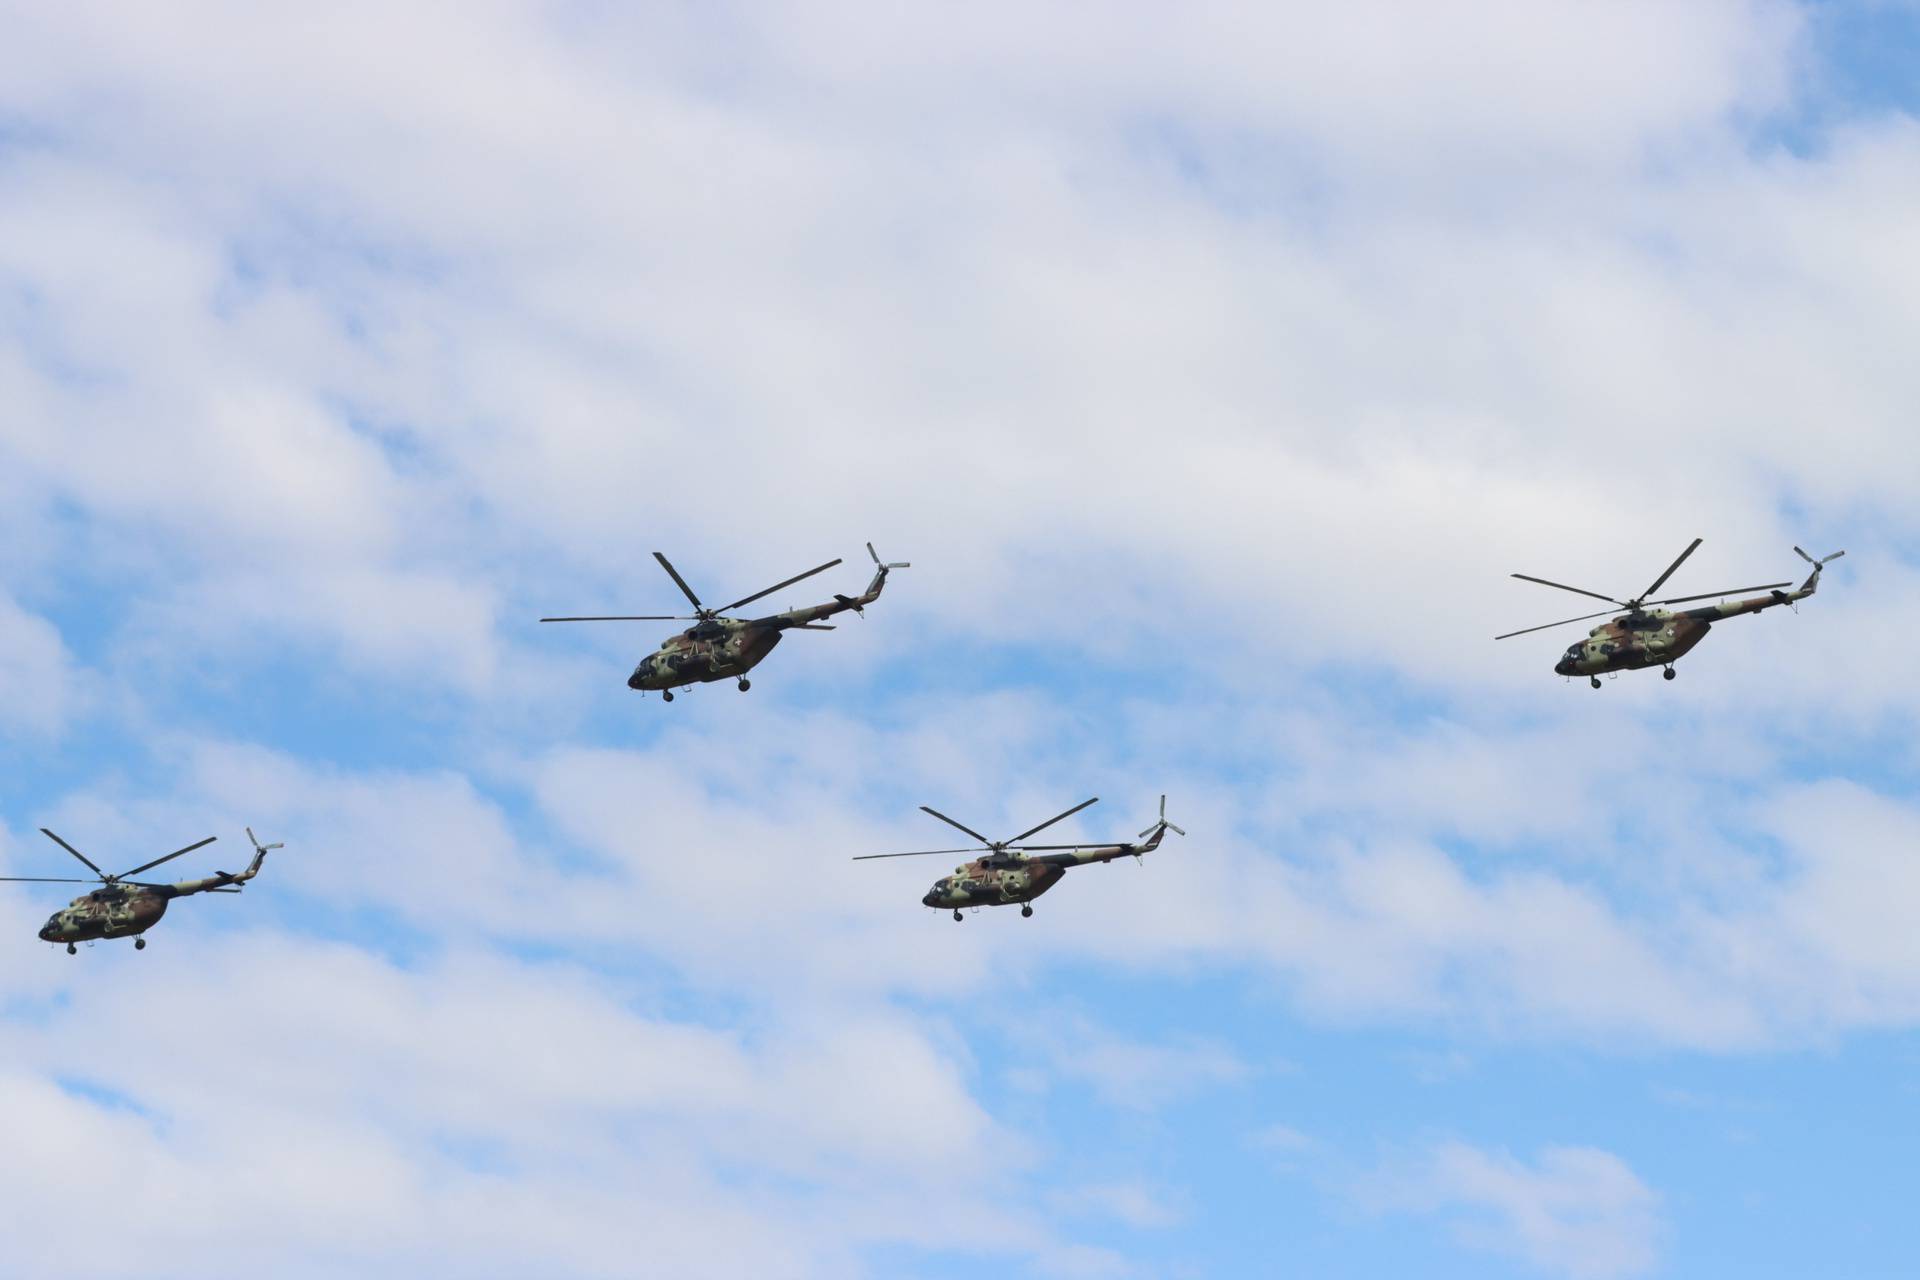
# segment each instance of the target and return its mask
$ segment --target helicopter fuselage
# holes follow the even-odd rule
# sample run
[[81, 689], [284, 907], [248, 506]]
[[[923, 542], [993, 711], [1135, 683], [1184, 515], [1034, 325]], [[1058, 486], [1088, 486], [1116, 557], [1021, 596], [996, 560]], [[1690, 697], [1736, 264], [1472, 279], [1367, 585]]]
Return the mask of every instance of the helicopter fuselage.
[[1623, 615], [1591, 630], [1587, 639], [1572, 644], [1554, 668], [1556, 673], [1569, 676], [1588, 675], [1666, 665], [1687, 653], [1705, 637], [1711, 624], [1691, 611], [1677, 613], [1656, 609]]
[[[1643, 594], [1624, 600], [1532, 575], [1516, 573], [1511, 576], [1564, 591], [1609, 601], [1628, 610], [1591, 629], [1587, 638], [1568, 647], [1553, 668], [1561, 676], [1587, 676], [1595, 689], [1601, 687], [1600, 674], [1662, 666], [1665, 679], [1675, 678], [1674, 662], [1696, 647], [1718, 620], [1799, 602], [1816, 593], [1824, 566], [1846, 553], [1840, 550], [1817, 560], [1797, 544], [1793, 549], [1813, 570], [1797, 589], [1788, 591], [1789, 582], [1652, 600], [1661, 587], [1702, 543], [1697, 537]], [[1495, 640], [1502, 640], [1600, 616], [1592, 614], [1496, 635]], [[1719, 596], [1719, 603], [1679, 610], [1657, 607], [1708, 599]], [[1739, 591], [1766, 591], [1764, 595], [1727, 599]]]
[[1031, 854], [1014, 851], [985, 855], [955, 868], [955, 872], [936, 881], [921, 901], [927, 907], [956, 911], [972, 907], [1025, 904], [1049, 891], [1075, 866], [1109, 862], [1128, 856], [1139, 856], [1158, 848], [1165, 834], [1163, 828], [1154, 830], [1144, 842], [1083, 846], [1064, 851]]
[[662, 690], [741, 676], [762, 661], [782, 639], [780, 626], [769, 622], [720, 618], [704, 621], [665, 640], [657, 651], [640, 660], [627, 682], [634, 690]]
[[955, 868], [954, 874], [938, 879], [921, 901], [930, 908], [956, 910], [961, 908], [1025, 903], [1039, 897], [1064, 878], [1067, 867], [1028, 858], [1002, 856], [977, 859]]
[[640, 660], [626, 682], [631, 690], [662, 690], [670, 701], [673, 688], [725, 679], [739, 679], [742, 691], [749, 686], [743, 676], [768, 655], [788, 629], [831, 630], [822, 620], [850, 610], [856, 612], [879, 598], [891, 569], [909, 567], [904, 564], [882, 564], [874, 554], [876, 571], [866, 590], [858, 597], [836, 595], [832, 601], [753, 619], [730, 618], [717, 611], [702, 610], [697, 624], [665, 640], [657, 651]]
[[38, 934], [42, 940], [65, 943], [136, 936], [159, 922], [175, 892], [165, 887], [111, 885], [77, 897], [69, 905], [51, 916]]
[[[141, 882], [100, 874], [100, 887], [74, 898], [67, 907], [53, 913], [36, 935], [45, 942], [64, 943], [72, 954], [77, 942], [134, 937], [136, 950], [146, 946], [143, 934], [162, 918], [173, 899], [208, 892], [236, 893], [259, 873], [267, 853], [281, 844], [262, 845], [247, 831], [255, 846], [255, 856], [246, 869], [238, 873], [218, 871], [209, 876], [170, 883]], [[145, 864], [125, 874], [137, 874], [213, 842], [212, 837]], [[42, 831], [98, 874], [98, 866], [48, 829]], [[48, 878], [24, 876], [24, 880], [58, 882]]]
[[1774, 590], [1764, 595], [1683, 610], [1641, 609], [1620, 615], [1591, 630], [1587, 639], [1571, 645], [1553, 669], [1557, 674], [1594, 676], [1610, 672], [1670, 665], [1702, 641], [1715, 621], [1792, 603], [1815, 593], [1818, 576], [1817, 572], [1797, 591]]

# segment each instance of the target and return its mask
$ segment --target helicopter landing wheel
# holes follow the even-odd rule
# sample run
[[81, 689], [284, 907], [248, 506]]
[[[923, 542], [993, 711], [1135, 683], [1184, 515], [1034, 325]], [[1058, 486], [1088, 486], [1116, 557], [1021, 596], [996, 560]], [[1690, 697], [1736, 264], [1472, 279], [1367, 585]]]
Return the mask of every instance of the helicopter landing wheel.
[[750, 681], [746, 677], [741, 677], [738, 682], [738, 690], [743, 693], [749, 690], [751, 686]]
[[1663, 670], [1663, 679], [1668, 680], [1673, 680], [1676, 676], [1676, 671], [1673, 667], [1669, 666]]
[[669, 690], [662, 690], [662, 697], [665, 702], [670, 702], [674, 700], [674, 694]]
[[1597, 676], [1590, 676], [1590, 684], [1593, 689], [1597, 689], [1601, 688], [1601, 682]]
[[136, 950], [144, 949], [147, 944], [143, 936], [134, 938], [134, 945]]
[[66, 949], [69, 955], [77, 954], [77, 947], [72, 943], [68, 943]]
[[1030, 918], [1033, 914], [1033, 910], [1030, 904], [1022, 904], [1021, 911], [1022, 918]]
[[961, 910], [956, 908], [953, 912], [953, 919], [957, 922], [962, 922], [964, 918]]

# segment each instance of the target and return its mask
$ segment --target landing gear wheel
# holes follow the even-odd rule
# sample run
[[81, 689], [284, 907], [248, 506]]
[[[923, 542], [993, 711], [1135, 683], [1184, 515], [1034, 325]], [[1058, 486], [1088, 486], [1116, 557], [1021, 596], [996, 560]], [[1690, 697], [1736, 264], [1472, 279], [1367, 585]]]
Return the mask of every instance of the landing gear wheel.
[[1601, 688], [1601, 682], [1597, 676], [1591, 676], [1590, 681], [1591, 687], [1596, 690]]
[[147, 944], [144, 937], [136, 937], [134, 941], [135, 950], [140, 950], [145, 948]]
[[1673, 680], [1676, 676], [1676, 670], [1669, 665], [1663, 672], [1663, 679], [1668, 680]]
[[669, 690], [662, 690], [662, 697], [665, 702], [670, 702], [674, 700], [674, 694]]
[[960, 909], [954, 909], [953, 914], [953, 919], [957, 922], [962, 922], [964, 918]]
[[1021, 908], [1021, 914], [1023, 918], [1030, 918], [1033, 914], [1033, 910], [1030, 904], [1023, 904]]
[[77, 947], [72, 943], [68, 943], [66, 949], [69, 955], [77, 954]]
[[741, 677], [738, 682], [738, 690], [743, 693], [749, 690], [751, 686], [750, 681], [746, 677]]

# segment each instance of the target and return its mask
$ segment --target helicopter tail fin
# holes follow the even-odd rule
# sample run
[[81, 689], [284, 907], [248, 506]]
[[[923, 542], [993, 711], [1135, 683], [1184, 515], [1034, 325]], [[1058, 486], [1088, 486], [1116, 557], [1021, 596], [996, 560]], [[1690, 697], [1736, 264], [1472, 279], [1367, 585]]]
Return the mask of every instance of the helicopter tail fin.
[[1136, 855], [1156, 849], [1160, 844], [1166, 832], [1170, 830], [1185, 837], [1186, 833], [1183, 829], [1169, 821], [1165, 815], [1166, 797], [1164, 793], [1160, 799], [1159, 818], [1153, 825], [1139, 833], [1144, 839], [1144, 843], [1138, 845]]
[[858, 613], [864, 605], [878, 599], [884, 588], [887, 577], [891, 570], [911, 567], [910, 562], [881, 562], [870, 541], [866, 545], [877, 571], [865, 592], [858, 599], [836, 595], [835, 599]]
[[1803, 559], [1813, 566], [1811, 574], [1791, 598], [1798, 599], [1809, 597], [1815, 593], [1824, 566], [1829, 562], [1845, 555], [1845, 550], [1838, 551], [1817, 560], [1797, 545], [1793, 549]]
[[237, 882], [243, 882], [251, 879], [258, 874], [269, 851], [285, 847], [283, 841], [263, 845], [248, 826], [247, 833], [257, 852], [245, 872], [235, 874], [232, 879]]

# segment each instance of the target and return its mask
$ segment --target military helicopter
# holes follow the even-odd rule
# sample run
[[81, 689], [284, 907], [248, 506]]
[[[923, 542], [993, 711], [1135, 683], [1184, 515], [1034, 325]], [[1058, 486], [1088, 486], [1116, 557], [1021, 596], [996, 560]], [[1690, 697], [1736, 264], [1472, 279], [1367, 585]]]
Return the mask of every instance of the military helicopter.
[[[168, 884], [135, 882], [125, 879], [214, 842], [217, 836], [204, 839], [123, 873], [111, 876], [50, 829], [42, 828], [42, 832], [94, 872], [102, 887], [74, 899], [68, 907], [54, 913], [37, 935], [48, 942], [65, 942], [69, 954], [76, 953], [76, 942], [132, 936], [136, 950], [145, 948], [144, 932], [160, 920], [172, 899], [204, 892], [240, 893], [240, 886], [257, 875], [268, 851], [284, 847], [280, 842], [262, 845], [248, 828], [247, 833], [257, 853], [243, 873], [217, 872], [211, 877]], [[3, 881], [49, 883], [91, 883], [87, 880], [70, 878], [0, 877]]]
[[[1032, 917], [1031, 900], [1050, 890], [1073, 866], [1109, 862], [1129, 855], [1137, 857], [1158, 847], [1167, 829], [1186, 836], [1185, 831], [1165, 818], [1166, 796], [1161, 796], [1159, 820], [1139, 834], [1144, 842], [1137, 844], [1011, 846], [1098, 801], [1096, 796], [1006, 841], [990, 841], [972, 829], [925, 805], [921, 810], [978, 840], [987, 853], [956, 868], [951, 876], [939, 878], [922, 900], [923, 904], [936, 909], [951, 908], [956, 922], [964, 919], [962, 908], [1021, 903], [1021, 916]], [[857, 860], [974, 852], [966, 848], [856, 856]]]
[[822, 631], [836, 629], [819, 621], [849, 609], [864, 617], [863, 607], [879, 599], [890, 570], [911, 567], [909, 563], [882, 563], [870, 542], [866, 546], [877, 569], [865, 592], [856, 598], [835, 593], [833, 601], [756, 619], [727, 618], [724, 614], [842, 563], [838, 558], [717, 609], [707, 609], [668, 560], [658, 550], [652, 554], [697, 610], [695, 615], [545, 617], [540, 622], [648, 621], [687, 620], [697, 624], [663, 642], [658, 651], [642, 659], [626, 681], [634, 690], [661, 690], [664, 701], [673, 701], [675, 687], [736, 677], [741, 693], [751, 688], [746, 674], [778, 644], [785, 630]]
[[[1789, 592], [1780, 589], [1792, 584], [1783, 582], [1654, 601], [1648, 600], [1703, 542], [1699, 537], [1640, 596], [1624, 601], [1517, 572], [1512, 577], [1604, 600], [1629, 611], [1590, 631], [1588, 639], [1572, 644], [1553, 669], [1562, 676], [1588, 675], [1593, 689], [1601, 688], [1600, 673], [1663, 666], [1663, 679], [1674, 680], [1676, 673], [1672, 664], [1698, 644], [1717, 620], [1796, 602], [1815, 594], [1824, 565], [1846, 553], [1840, 550], [1817, 561], [1797, 545], [1792, 549], [1814, 569], [1799, 589]], [[1770, 594], [1675, 612], [1655, 607], [1736, 594], [1748, 591], [1766, 591]], [[1499, 640], [1602, 616], [1610, 610], [1496, 636]]]

